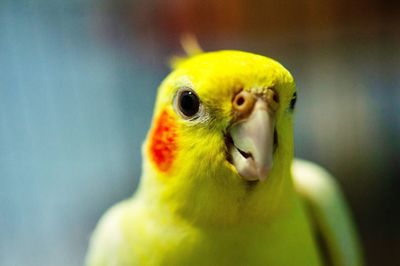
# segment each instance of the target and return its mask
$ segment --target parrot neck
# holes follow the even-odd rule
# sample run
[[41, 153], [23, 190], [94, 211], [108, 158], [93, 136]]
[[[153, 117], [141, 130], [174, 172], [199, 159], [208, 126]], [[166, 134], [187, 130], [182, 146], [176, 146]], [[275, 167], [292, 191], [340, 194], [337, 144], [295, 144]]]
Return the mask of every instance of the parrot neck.
[[143, 174], [136, 197], [144, 200], [149, 209], [157, 210], [162, 219], [169, 216], [178, 217], [191, 223], [201, 226], [226, 226], [247, 223], [264, 223], [288, 212], [294, 205], [296, 200], [294, 188], [290, 175], [291, 156], [285, 160], [278, 160], [266, 181], [253, 184], [231, 175], [233, 171], [226, 171], [223, 167], [219, 167], [218, 171], [214, 171], [199, 163], [195, 165], [187, 165], [171, 176], [166, 176], [158, 171], [148, 162], [144, 162]]

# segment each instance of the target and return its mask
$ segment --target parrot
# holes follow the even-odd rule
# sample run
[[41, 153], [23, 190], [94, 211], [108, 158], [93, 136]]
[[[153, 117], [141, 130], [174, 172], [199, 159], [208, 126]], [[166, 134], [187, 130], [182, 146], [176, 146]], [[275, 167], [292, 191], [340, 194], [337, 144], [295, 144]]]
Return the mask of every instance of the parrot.
[[235, 50], [223, 50], [207, 52], [197, 52], [173, 61], [173, 69], [159, 87], [150, 128], [142, 147], [142, 173], [138, 187], [133, 196], [111, 207], [101, 218], [91, 237], [85, 261], [87, 266], [172, 265], [261, 265], [279, 266], [300, 265], [343, 265], [356, 266], [364, 264], [360, 242], [348, 205], [338, 183], [327, 170], [309, 161], [294, 158], [294, 141], [293, 124], [297, 95], [294, 79], [285, 67], [273, 59], [253, 53]]

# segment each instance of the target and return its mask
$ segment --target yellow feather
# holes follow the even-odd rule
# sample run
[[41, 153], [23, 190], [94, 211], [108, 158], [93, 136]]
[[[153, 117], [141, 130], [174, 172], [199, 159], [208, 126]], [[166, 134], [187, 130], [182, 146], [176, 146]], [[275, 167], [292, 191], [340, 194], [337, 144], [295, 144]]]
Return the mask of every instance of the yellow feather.
[[[143, 146], [143, 172], [138, 190], [132, 198], [113, 207], [101, 220], [93, 236], [87, 262], [91, 265], [297, 265], [320, 265], [321, 259], [310, 219], [302, 202], [293, 185], [290, 169], [293, 158], [293, 131], [292, 114], [288, 108], [295, 86], [292, 76], [280, 63], [266, 57], [239, 51], [226, 51], [202, 53], [193, 40], [189, 38], [184, 45], [190, 57], [180, 62], [160, 86], [154, 112], [153, 125]], [[231, 101], [234, 95], [241, 90], [252, 90], [260, 93], [272, 87], [279, 95], [279, 108], [276, 114], [276, 128], [279, 144], [274, 156], [274, 165], [266, 181], [253, 186], [246, 183], [238, 174], [235, 168], [226, 158], [225, 134], [233, 118]], [[160, 115], [166, 111], [176, 123], [176, 153], [169, 171], [159, 171], [156, 162], [151, 159], [150, 144]], [[205, 110], [205, 117], [195, 122], [183, 119], [174, 109], [174, 98], [178, 89], [183, 87], [190, 87], [197, 93]]]
[[181, 36], [181, 45], [186, 54], [186, 57], [176, 56], [171, 57], [170, 60], [169, 64], [173, 70], [177, 68], [185, 61], [189, 58], [195, 55], [197, 55], [203, 53], [203, 50], [199, 44], [197, 39], [195, 35], [190, 33], [186, 33]]

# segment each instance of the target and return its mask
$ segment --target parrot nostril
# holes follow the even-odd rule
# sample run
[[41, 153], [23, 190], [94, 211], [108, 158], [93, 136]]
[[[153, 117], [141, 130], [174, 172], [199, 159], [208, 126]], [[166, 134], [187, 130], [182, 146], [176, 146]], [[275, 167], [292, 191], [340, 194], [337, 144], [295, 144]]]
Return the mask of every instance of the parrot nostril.
[[276, 102], [280, 101], [279, 100], [277, 94], [274, 94], [273, 96], [273, 100]]
[[254, 106], [256, 99], [252, 93], [241, 90], [238, 94], [237, 93], [233, 99], [232, 104], [233, 108], [237, 113], [239, 117], [241, 117], [245, 116], [250, 113]]
[[242, 97], [238, 97], [240, 98], [236, 99], [236, 103], [238, 106], [242, 105], [245, 101], [246, 100]]

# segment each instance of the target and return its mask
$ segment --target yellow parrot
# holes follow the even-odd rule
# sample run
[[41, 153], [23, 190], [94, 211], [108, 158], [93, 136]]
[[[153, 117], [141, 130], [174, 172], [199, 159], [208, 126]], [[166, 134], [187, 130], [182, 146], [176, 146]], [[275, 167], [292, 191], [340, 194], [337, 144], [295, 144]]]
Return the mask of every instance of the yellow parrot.
[[143, 172], [139, 187], [133, 197], [115, 205], [102, 217], [92, 237], [86, 261], [88, 266], [115, 265], [266, 265], [274, 266], [305, 265], [363, 265], [360, 245], [345, 202], [336, 182], [326, 171], [310, 162], [293, 159], [293, 115], [296, 99], [295, 83], [291, 75], [281, 64], [267, 57], [240, 51], [219, 51], [195, 54], [175, 63], [174, 70], [160, 85], [151, 128], [142, 147], [143, 161]]

